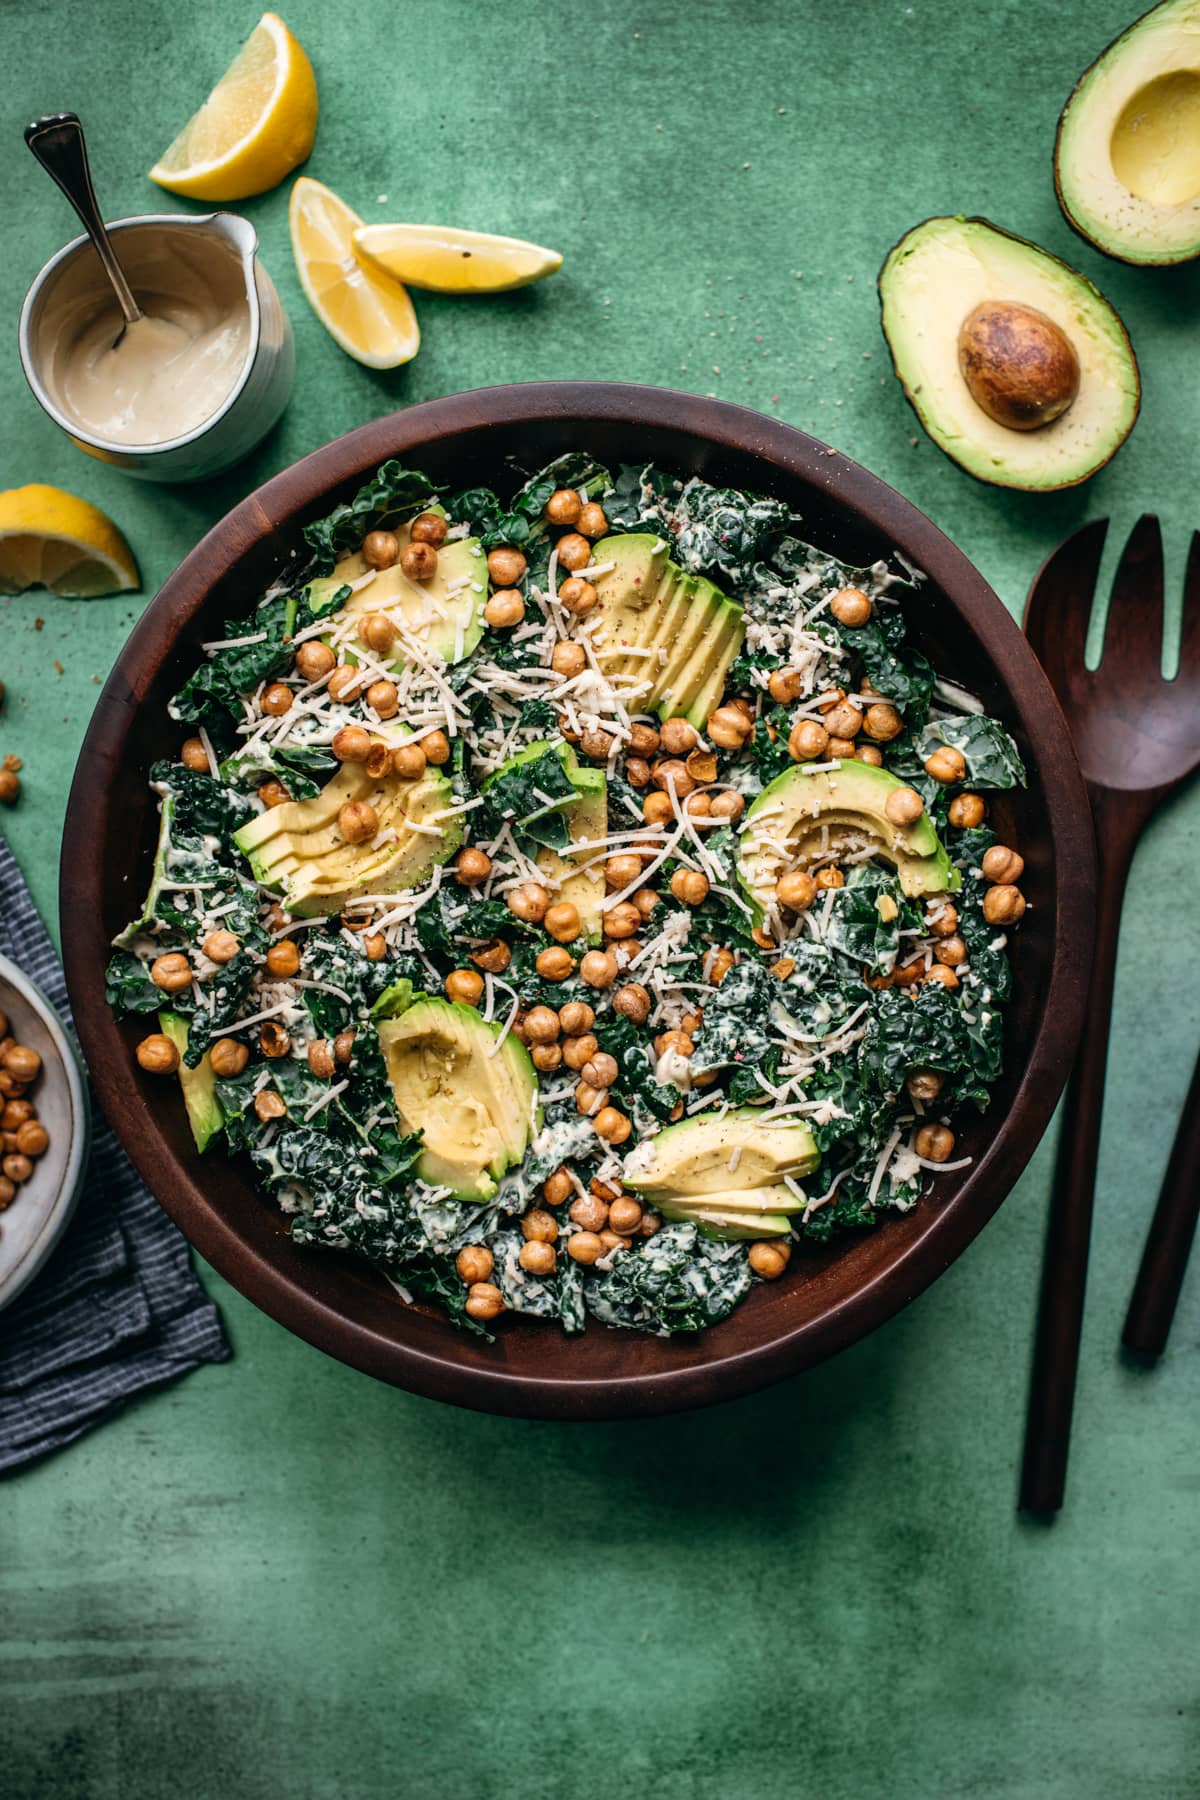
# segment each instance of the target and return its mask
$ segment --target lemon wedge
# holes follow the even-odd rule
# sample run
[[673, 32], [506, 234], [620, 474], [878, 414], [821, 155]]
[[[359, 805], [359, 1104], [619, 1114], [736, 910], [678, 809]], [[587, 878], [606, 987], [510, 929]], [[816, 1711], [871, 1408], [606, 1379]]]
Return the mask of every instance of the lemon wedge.
[[203, 200], [231, 202], [271, 189], [310, 155], [315, 135], [318, 110], [317, 88], [312, 66], [302, 47], [276, 13], [267, 12], [211, 93], [149, 173], [152, 180], [172, 192]]
[[446, 227], [410, 224], [381, 224], [361, 227], [354, 232], [354, 246], [360, 256], [391, 277], [418, 288], [447, 293], [476, 293], [501, 292], [529, 285], [558, 271], [564, 258], [555, 251], [519, 239]]
[[0, 592], [13, 594], [40, 584], [57, 596], [89, 598], [137, 589], [141, 584], [137, 565], [123, 535], [105, 514], [88, 502], [52, 486], [33, 484], [0, 492]]
[[303, 176], [293, 184], [289, 215], [292, 245], [299, 276], [307, 298], [327, 330], [348, 354], [371, 368], [391, 368], [412, 360], [420, 346], [420, 330], [409, 295], [402, 284], [359, 259], [354, 250], [354, 234], [363, 223], [357, 214], [323, 184]]

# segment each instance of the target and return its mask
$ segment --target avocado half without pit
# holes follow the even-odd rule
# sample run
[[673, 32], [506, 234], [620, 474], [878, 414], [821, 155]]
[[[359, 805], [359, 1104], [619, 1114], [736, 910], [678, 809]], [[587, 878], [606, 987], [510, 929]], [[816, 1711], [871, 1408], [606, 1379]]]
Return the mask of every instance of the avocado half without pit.
[[1140, 377], [1132, 346], [1117, 313], [1092, 284], [1048, 252], [981, 218], [934, 217], [911, 229], [889, 253], [879, 277], [882, 322], [897, 375], [925, 430], [945, 453], [975, 476], [994, 485], [1046, 491], [1078, 484], [1110, 460], [1132, 429], [1140, 407]]
[[1062, 209], [1072, 226], [1105, 254], [1134, 264], [1169, 264], [1200, 257], [1200, 0], [1165, 0], [1116, 39], [1081, 77], [1060, 118], [1055, 151], [1055, 181]]

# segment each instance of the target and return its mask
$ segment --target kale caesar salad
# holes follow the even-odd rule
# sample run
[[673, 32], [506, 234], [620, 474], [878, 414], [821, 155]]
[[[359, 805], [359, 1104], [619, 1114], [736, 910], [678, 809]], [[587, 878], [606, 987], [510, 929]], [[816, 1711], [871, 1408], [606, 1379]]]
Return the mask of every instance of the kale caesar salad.
[[606, 469], [582, 453], [563, 456], [504, 499], [485, 487], [454, 491], [393, 462], [305, 534], [306, 552], [247, 615], [227, 622], [170, 705], [181, 748], [149, 771], [162, 820], [147, 900], [113, 946], [106, 997], [119, 1012], [157, 1016], [135, 1053], [145, 1072], [178, 1079], [198, 1150], [247, 1154], [298, 1244], [365, 1256], [407, 1301], [432, 1301], [478, 1332], [510, 1310], [581, 1331], [588, 1320], [660, 1333], [703, 1330], [788, 1267], [792, 1246], [870, 1227], [917, 1204], [933, 1175], [963, 1166], [953, 1123], [962, 1109], [984, 1108], [1001, 1065], [1009, 928], [1023, 915], [1022, 856], [988, 829], [986, 792], [1024, 782], [1016, 745], [972, 696], [935, 672], [905, 631], [923, 577], [900, 563], [850, 569], [804, 541], [787, 505], [646, 465]]

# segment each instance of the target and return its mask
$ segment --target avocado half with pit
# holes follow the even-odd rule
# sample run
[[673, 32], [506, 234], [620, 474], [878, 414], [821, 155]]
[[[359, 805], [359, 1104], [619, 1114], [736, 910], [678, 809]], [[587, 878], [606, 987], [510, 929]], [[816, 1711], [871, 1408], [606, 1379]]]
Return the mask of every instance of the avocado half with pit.
[[950, 860], [926, 811], [914, 823], [898, 826], [887, 816], [887, 800], [907, 784], [885, 769], [854, 760], [840, 760], [834, 768], [799, 766], [786, 770], [763, 789], [747, 813], [738, 854], [738, 878], [755, 907], [758, 923], [775, 903], [775, 884], [784, 872], [836, 860], [841, 855], [869, 852], [895, 867], [903, 893], [912, 898], [957, 891], [962, 878]]
[[767, 1122], [756, 1108], [743, 1107], [720, 1116], [686, 1119], [640, 1144], [625, 1157], [621, 1180], [667, 1218], [694, 1222], [706, 1236], [721, 1239], [775, 1238], [789, 1232], [791, 1216], [805, 1209], [806, 1197], [792, 1182], [817, 1168], [820, 1158], [811, 1130], [795, 1119]]
[[525, 1047], [498, 1022], [485, 1020], [475, 1008], [426, 996], [417, 998], [399, 1017], [380, 1021], [377, 1030], [400, 1123], [406, 1132], [420, 1132], [424, 1141], [416, 1172], [429, 1184], [448, 1188], [459, 1201], [491, 1200], [505, 1172], [520, 1163], [541, 1122], [536, 1073]]
[[1119, 36], [1081, 77], [1060, 118], [1055, 151], [1055, 181], [1060, 203], [1070, 225], [1104, 253], [1133, 264], [1172, 264], [1200, 256], [1200, 0], [1166, 0]]
[[879, 278], [882, 323], [897, 375], [926, 432], [945, 453], [978, 479], [997, 485], [1041, 492], [1081, 483], [1112, 458], [1138, 417], [1141, 388], [1137, 362], [1125, 328], [1112, 306], [1087, 279], [1047, 252], [983, 219], [958, 216], [930, 218], [908, 232], [888, 255]]
[[592, 647], [605, 678], [648, 683], [647, 692], [630, 705], [632, 710], [657, 712], [661, 718], [684, 716], [699, 730], [721, 700], [729, 668], [741, 650], [744, 634], [743, 608], [705, 578], [685, 572], [668, 557], [665, 541], [650, 534], [633, 533], [599, 541], [593, 548], [593, 563], [612, 566], [593, 579], [598, 597], [591, 634]]

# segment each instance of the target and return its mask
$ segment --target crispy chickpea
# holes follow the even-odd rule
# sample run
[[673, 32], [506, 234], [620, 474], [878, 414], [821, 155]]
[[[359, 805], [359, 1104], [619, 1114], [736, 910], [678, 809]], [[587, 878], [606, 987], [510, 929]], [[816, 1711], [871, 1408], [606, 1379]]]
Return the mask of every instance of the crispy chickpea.
[[636, 934], [642, 924], [642, 914], [632, 902], [619, 902], [608, 910], [604, 916], [603, 931], [606, 938], [618, 940], [631, 938]]
[[768, 692], [772, 700], [781, 705], [790, 705], [800, 698], [803, 688], [803, 679], [799, 671], [793, 668], [784, 667], [773, 671], [768, 680]]
[[531, 1043], [549, 1044], [555, 1042], [559, 1037], [561, 1028], [558, 1014], [555, 1010], [545, 1005], [536, 1005], [527, 1014], [524, 1021], [527, 1040]]
[[536, 971], [545, 981], [558, 982], [567, 979], [573, 971], [575, 966], [574, 960], [564, 947], [549, 947], [538, 954], [535, 964]]
[[651, 1008], [650, 992], [640, 983], [629, 983], [618, 990], [613, 999], [614, 1010], [635, 1024], [644, 1024], [648, 1018]]
[[986, 814], [986, 807], [982, 797], [973, 793], [963, 793], [956, 796], [950, 803], [948, 815], [950, 825], [962, 829], [972, 829], [982, 824]]
[[485, 1282], [494, 1269], [494, 1257], [492, 1251], [484, 1245], [469, 1245], [463, 1247], [458, 1253], [455, 1260], [456, 1271], [463, 1282], [469, 1285]]
[[306, 1055], [307, 1063], [312, 1074], [319, 1079], [330, 1079], [335, 1072], [335, 1059], [332, 1045], [328, 1039], [315, 1039], [307, 1045]]
[[436, 572], [438, 565], [438, 551], [431, 543], [420, 541], [412, 541], [404, 549], [400, 558], [400, 565], [403, 572], [409, 579], [419, 582], [429, 581]]
[[363, 672], [359, 668], [346, 664], [337, 664], [328, 677], [327, 692], [337, 702], [346, 702], [358, 697], [362, 691], [365, 679]]
[[885, 804], [885, 814], [893, 824], [902, 827], [915, 823], [923, 814], [925, 810], [923, 801], [918, 793], [910, 787], [900, 787], [890, 794]]
[[643, 757], [629, 756], [626, 761], [625, 770], [626, 778], [632, 787], [641, 788], [647, 785], [651, 776], [651, 765]]
[[654, 1048], [656, 1055], [660, 1057], [672, 1053], [685, 1058], [692, 1055], [695, 1047], [693, 1039], [688, 1033], [680, 1029], [672, 1029], [660, 1033], [654, 1040]]
[[915, 1068], [907, 1074], [905, 1085], [910, 1097], [923, 1103], [931, 1102], [938, 1097], [944, 1084], [944, 1075], [931, 1069]]
[[796, 912], [802, 912], [812, 905], [817, 893], [817, 885], [815, 879], [805, 871], [793, 870], [780, 877], [776, 884], [775, 893], [780, 904]]
[[196, 772], [209, 772], [209, 760], [202, 741], [199, 737], [190, 737], [183, 743], [180, 753], [180, 759], [184, 766]]
[[335, 1061], [340, 1065], [344, 1066], [349, 1064], [352, 1057], [356, 1032], [352, 1029], [348, 1029], [339, 1033], [334, 1040], [334, 1049]]
[[549, 1206], [562, 1206], [574, 1191], [574, 1184], [565, 1168], [560, 1168], [547, 1178], [543, 1185], [543, 1196]]
[[438, 548], [446, 541], [449, 527], [447, 521], [440, 513], [426, 510], [419, 514], [413, 519], [410, 529], [410, 540], [414, 542], [423, 542]]
[[745, 809], [745, 800], [743, 795], [735, 789], [727, 789], [712, 796], [711, 805], [711, 816], [723, 823], [735, 823], [742, 815]]
[[569, 573], [574, 573], [588, 566], [592, 558], [592, 548], [589, 539], [577, 532], [571, 532], [559, 539], [556, 547], [559, 567], [566, 569]]
[[1026, 900], [1018, 887], [1008, 884], [999, 884], [989, 888], [982, 901], [982, 911], [989, 924], [1005, 924], [1018, 922], [1026, 910]]
[[583, 1230], [575, 1233], [566, 1240], [567, 1253], [576, 1262], [586, 1266], [593, 1264], [604, 1254], [604, 1247], [600, 1237], [591, 1231]]
[[263, 1054], [270, 1059], [278, 1059], [288, 1054], [291, 1048], [291, 1038], [286, 1029], [276, 1020], [267, 1020], [260, 1028], [259, 1038], [260, 1048]]
[[0, 768], [0, 803], [7, 805], [14, 805], [19, 797], [21, 786], [19, 775], [10, 768]]
[[575, 490], [568, 488], [560, 488], [552, 494], [545, 507], [545, 514], [550, 523], [561, 526], [574, 525], [578, 520], [584, 504]]
[[612, 951], [591, 950], [584, 955], [580, 963], [579, 972], [581, 980], [590, 987], [601, 990], [612, 986], [618, 975], [618, 965], [616, 957]]
[[373, 530], [366, 535], [362, 544], [362, 556], [368, 567], [378, 570], [390, 567], [397, 561], [400, 553], [400, 546], [398, 538], [393, 532], [385, 530]]
[[238, 954], [241, 948], [240, 941], [235, 934], [225, 929], [209, 932], [201, 943], [201, 952], [212, 961], [219, 964], [227, 964]]
[[555, 1242], [559, 1234], [558, 1222], [550, 1212], [533, 1207], [519, 1221], [521, 1232], [527, 1242], [540, 1242], [551, 1244]]
[[669, 794], [657, 791], [646, 796], [642, 804], [643, 818], [648, 825], [663, 825], [673, 818], [675, 809]]
[[392, 750], [391, 756], [392, 768], [397, 777], [406, 780], [418, 780], [424, 775], [427, 764], [426, 752], [419, 742], [400, 746]]
[[813, 878], [818, 891], [842, 888], [845, 884], [845, 878], [841, 869], [831, 864], [818, 869], [815, 873]]
[[437, 729], [424, 735], [419, 742], [428, 763], [438, 767], [450, 761], [451, 751], [450, 741], [445, 732]]
[[17, 1192], [16, 1185], [5, 1176], [0, 1175], [0, 1211], [4, 1210], [11, 1204]]
[[857, 760], [875, 767], [881, 767], [883, 762], [882, 752], [877, 745], [869, 743], [860, 743], [855, 752]]
[[525, 602], [518, 589], [508, 588], [495, 591], [484, 607], [484, 618], [487, 625], [494, 629], [507, 629], [520, 624], [525, 616]]
[[518, 1262], [523, 1269], [532, 1274], [542, 1276], [552, 1274], [556, 1265], [556, 1251], [551, 1243], [535, 1239], [525, 1242], [518, 1254]]
[[584, 756], [597, 761], [607, 761], [611, 755], [617, 741], [614, 735], [598, 727], [594, 727], [580, 734], [579, 748]]
[[605, 864], [605, 879], [607, 888], [611, 891], [618, 891], [638, 881], [641, 874], [642, 865], [641, 858], [633, 853], [622, 852], [609, 856]]
[[471, 952], [471, 961], [487, 973], [502, 973], [508, 966], [511, 960], [511, 948], [504, 940], [497, 938], [489, 940]]
[[736, 960], [734, 954], [726, 948], [716, 947], [708, 952], [704, 960], [705, 979], [713, 985], [720, 985], [725, 976], [734, 965]]
[[314, 683], [321, 680], [333, 670], [336, 664], [334, 652], [324, 643], [314, 639], [303, 642], [297, 649], [295, 656], [295, 669], [306, 683]]
[[385, 613], [371, 613], [365, 618], [359, 627], [359, 636], [368, 649], [378, 655], [385, 655], [393, 648], [397, 635], [396, 626]]
[[981, 861], [981, 869], [985, 879], [990, 883], [998, 885], [1012, 885], [1019, 881], [1025, 866], [1024, 859], [1014, 850], [1002, 844], [992, 845], [985, 853]]
[[369, 778], [376, 781], [383, 780], [392, 772], [394, 766], [390, 748], [382, 741], [372, 742], [371, 749], [363, 766]]
[[258, 797], [263, 804], [265, 808], [269, 810], [289, 802], [291, 797], [285, 787], [277, 780], [271, 779], [259, 786], [257, 790]]
[[372, 740], [368, 731], [360, 725], [351, 724], [343, 727], [336, 733], [330, 745], [331, 752], [339, 762], [361, 764], [366, 762], [372, 750]]
[[609, 521], [603, 508], [598, 502], [588, 502], [582, 506], [579, 516], [575, 523], [577, 532], [590, 539], [594, 540], [605, 536], [609, 528]]
[[558, 902], [547, 908], [542, 922], [547, 933], [561, 944], [572, 942], [579, 936], [582, 928], [580, 916], [577, 908], [572, 902]]
[[954, 1133], [947, 1127], [940, 1124], [928, 1124], [921, 1127], [915, 1135], [914, 1146], [917, 1155], [930, 1162], [942, 1163], [948, 1160], [952, 1154], [955, 1146]]
[[576, 616], [583, 616], [594, 608], [598, 599], [597, 591], [591, 582], [578, 576], [570, 576], [558, 587], [558, 599], [566, 610]]
[[838, 737], [829, 737], [827, 749], [827, 755], [830, 760], [849, 760], [856, 758], [856, 745], [853, 739]]
[[604, 1089], [595, 1089], [589, 1084], [581, 1080], [574, 1091], [578, 1113], [588, 1117], [595, 1117], [608, 1103], [608, 1092]]
[[629, 1236], [641, 1226], [644, 1214], [642, 1204], [631, 1196], [623, 1194], [613, 1200], [609, 1209], [609, 1227], [622, 1236]]
[[748, 1254], [748, 1260], [751, 1268], [761, 1279], [774, 1280], [781, 1276], [787, 1268], [791, 1252], [790, 1243], [784, 1239], [760, 1240], [751, 1245]]
[[530, 1048], [530, 1057], [536, 1069], [542, 1073], [551, 1073], [561, 1067], [563, 1058], [561, 1046], [557, 1043], [549, 1044], [533, 1044]]
[[281, 716], [291, 709], [294, 699], [293, 691], [286, 683], [276, 681], [268, 684], [264, 689], [260, 698], [261, 711], [271, 716]]
[[560, 1009], [557, 1015], [561, 1031], [568, 1036], [578, 1036], [591, 1031], [595, 1021], [595, 1013], [593, 1008], [585, 1002], [574, 1001], [566, 1004]]
[[550, 667], [565, 680], [580, 675], [587, 665], [586, 654], [581, 645], [566, 639], [557, 642], [551, 655]]
[[[141, 1040], [137, 1046], [135, 1054], [139, 1066], [147, 1072], [155, 1074], [171, 1074], [178, 1068], [180, 1060], [179, 1051], [173, 1042], [162, 1033], [153, 1033]], [[13, 1129], [8, 1120], [9, 1107], [4, 1108], [4, 1129]]]
[[934, 951], [935, 958], [938, 963], [951, 967], [957, 967], [966, 961], [968, 952], [964, 939], [958, 935], [952, 935], [939, 940]]
[[506, 904], [515, 917], [527, 923], [541, 923], [545, 918], [551, 902], [550, 892], [538, 882], [525, 881], [510, 889], [505, 896]]
[[856, 587], [846, 587], [833, 594], [829, 604], [829, 610], [840, 623], [850, 628], [858, 629], [863, 627], [871, 617], [872, 604], [866, 593]]
[[957, 910], [951, 902], [943, 901], [935, 917], [926, 919], [926, 927], [930, 935], [941, 938], [955, 935], [958, 931], [959, 921]]
[[603, 1051], [596, 1051], [579, 1071], [582, 1079], [594, 1088], [609, 1088], [618, 1080], [619, 1069], [615, 1058]]
[[395, 716], [399, 707], [398, 690], [395, 683], [387, 679], [380, 679], [370, 684], [364, 696], [366, 705], [377, 714], [380, 719], [385, 719]]
[[943, 964], [937, 963], [924, 970], [921, 977], [923, 983], [939, 985], [947, 989], [956, 989], [960, 985], [958, 976], [954, 969]]
[[877, 701], [866, 708], [863, 718], [863, 728], [867, 736], [878, 743], [885, 743], [894, 739], [903, 731], [904, 723], [899, 711], [890, 702]]
[[0, 1166], [6, 1179], [19, 1186], [33, 1175], [33, 1162], [25, 1155], [15, 1152], [4, 1156]]
[[695, 785], [682, 760], [667, 758], [659, 761], [654, 765], [652, 776], [656, 788], [664, 792], [673, 791], [677, 799], [685, 797], [694, 790]]
[[277, 1091], [271, 1088], [264, 1088], [256, 1095], [253, 1103], [256, 1116], [264, 1123], [286, 1116], [286, 1104]]
[[711, 820], [712, 799], [710, 794], [703, 789], [699, 789], [688, 796], [684, 802], [683, 811], [697, 824], [706, 827]]
[[643, 887], [634, 895], [632, 903], [636, 908], [642, 921], [648, 918], [660, 901], [660, 896], [654, 891]]
[[701, 871], [684, 868], [679, 868], [672, 874], [669, 885], [672, 896], [682, 905], [693, 907], [701, 905], [708, 895], [710, 886], [708, 878]]
[[925, 772], [933, 779], [941, 784], [948, 784], [960, 782], [966, 777], [966, 764], [965, 759], [960, 751], [950, 746], [943, 745], [933, 752], [924, 762]]
[[465, 1308], [467, 1315], [476, 1320], [489, 1321], [497, 1317], [506, 1310], [506, 1305], [499, 1287], [487, 1282], [475, 1282], [469, 1287]]
[[447, 999], [453, 1003], [476, 1006], [482, 996], [484, 987], [483, 977], [474, 969], [457, 969], [447, 975], [444, 982], [444, 988]]
[[685, 756], [696, 747], [699, 735], [694, 727], [684, 717], [676, 716], [664, 721], [659, 735], [662, 749], [671, 757]]
[[[188, 957], [181, 953], [168, 953], [155, 958], [150, 967], [150, 979], [162, 991], [169, 993], [181, 992], [191, 985], [193, 974]], [[13, 1065], [14, 1050], [10, 1050], [5, 1056], [5, 1067], [18, 1079], [32, 1079], [21, 1074]]]
[[607, 1224], [609, 1213], [609, 1204], [602, 1195], [591, 1192], [586, 1195], [578, 1196], [571, 1205], [568, 1215], [571, 1221], [585, 1231], [599, 1233]]
[[701, 785], [709, 785], [717, 779], [718, 769], [717, 759], [713, 752], [695, 747], [685, 757], [685, 767], [694, 782]]
[[619, 1145], [627, 1141], [632, 1131], [631, 1119], [610, 1105], [601, 1108], [593, 1117], [593, 1127], [599, 1137], [614, 1145]]
[[212, 1046], [209, 1052], [209, 1061], [214, 1072], [219, 1078], [226, 1079], [239, 1075], [246, 1068], [249, 1058], [249, 1051], [247, 1046], [231, 1038], [225, 1037], [217, 1040]]
[[265, 955], [266, 966], [270, 973], [281, 978], [290, 978], [298, 972], [301, 964], [301, 953], [294, 939], [286, 938], [271, 946]]
[[455, 878], [462, 886], [473, 887], [486, 881], [492, 873], [492, 860], [486, 853], [476, 847], [467, 847], [458, 854], [455, 863]]
[[858, 708], [848, 703], [840, 703], [826, 710], [824, 717], [824, 724], [831, 739], [853, 740], [863, 727], [863, 716]]
[[730, 704], [719, 706], [708, 718], [706, 724], [706, 735], [719, 749], [741, 749], [752, 732], [753, 724], [742, 710]]
[[346, 801], [339, 810], [337, 818], [338, 829], [345, 842], [355, 844], [374, 838], [378, 830], [378, 817], [373, 806], [367, 801]]
[[662, 746], [662, 738], [658, 729], [643, 722], [636, 722], [632, 725], [628, 747], [631, 754], [644, 758], [654, 757]]
[[15, 1132], [20, 1126], [37, 1115], [31, 1103], [25, 1100], [8, 1100], [0, 1113], [0, 1129]]
[[513, 547], [499, 547], [491, 551], [487, 557], [488, 574], [495, 588], [501, 590], [514, 588], [524, 580], [527, 570], [527, 561], [523, 553]]

